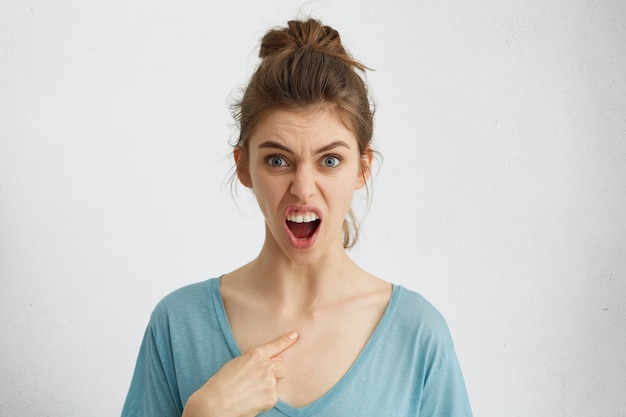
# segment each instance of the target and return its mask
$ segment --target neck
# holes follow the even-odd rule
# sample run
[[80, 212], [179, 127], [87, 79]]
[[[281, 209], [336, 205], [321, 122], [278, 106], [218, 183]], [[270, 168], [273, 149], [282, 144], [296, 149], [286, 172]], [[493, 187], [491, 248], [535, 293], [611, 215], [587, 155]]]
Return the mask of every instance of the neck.
[[313, 309], [317, 306], [329, 303], [353, 293], [363, 272], [349, 257], [341, 245], [334, 247], [318, 258], [308, 262], [301, 262], [288, 258], [274, 241], [267, 239], [258, 257], [245, 267], [251, 273], [243, 274], [250, 277], [247, 283], [260, 296], [285, 310], [298, 311]]

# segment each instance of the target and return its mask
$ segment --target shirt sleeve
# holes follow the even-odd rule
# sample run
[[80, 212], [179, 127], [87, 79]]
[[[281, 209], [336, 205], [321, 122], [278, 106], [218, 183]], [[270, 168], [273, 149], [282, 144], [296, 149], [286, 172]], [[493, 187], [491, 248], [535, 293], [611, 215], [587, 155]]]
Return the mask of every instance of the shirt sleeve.
[[472, 413], [468, 396], [464, 381], [457, 357], [453, 349], [452, 349], [442, 356], [438, 365], [429, 372], [424, 383], [422, 401], [419, 415], [431, 417], [471, 417]]
[[167, 322], [159, 324], [159, 320], [154, 313], [145, 333], [138, 357], [134, 373], [121, 416], [126, 417], [178, 417], [182, 415], [183, 407], [178, 388]]

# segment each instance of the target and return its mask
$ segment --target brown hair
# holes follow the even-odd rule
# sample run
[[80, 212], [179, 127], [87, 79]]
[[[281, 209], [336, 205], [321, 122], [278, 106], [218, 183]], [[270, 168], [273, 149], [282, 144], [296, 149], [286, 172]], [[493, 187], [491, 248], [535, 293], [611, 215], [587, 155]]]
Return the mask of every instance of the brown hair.
[[[343, 122], [356, 136], [361, 156], [370, 151], [373, 132], [373, 110], [369, 99], [367, 87], [359, 73], [365, 73], [366, 67], [347, 53], [336, 30], [313, 19], [304, 21], [294, 20], [288, 22], [287, 27], [269, 30], [262, 39], [259, 56], [262, 60], [252, 77], [240, 100], [232, 105], [233, 113], [239, 129], [239, 136], [235, 146], [241, 149], [242, 157], [239, 164], [247, 163], [249, 138], [257, 123], [272, 110], [297, 110], [327, 107], [337, 112]], [[343, 248], [352, 247], [356, 242], [359, 228], [351, 208], [343, 225]]]

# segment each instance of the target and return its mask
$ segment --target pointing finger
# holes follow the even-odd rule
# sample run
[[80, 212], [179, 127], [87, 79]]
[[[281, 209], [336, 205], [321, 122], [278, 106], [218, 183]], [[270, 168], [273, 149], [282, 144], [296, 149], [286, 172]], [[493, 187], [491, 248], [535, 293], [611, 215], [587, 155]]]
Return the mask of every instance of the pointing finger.
[[261, 346], [260, 348], [270, 359], [278, 355], [284, 351], [296, 342], [299, 336], [297, 332], [292, 332], [287, 334], [286, 334], [271, 342]]

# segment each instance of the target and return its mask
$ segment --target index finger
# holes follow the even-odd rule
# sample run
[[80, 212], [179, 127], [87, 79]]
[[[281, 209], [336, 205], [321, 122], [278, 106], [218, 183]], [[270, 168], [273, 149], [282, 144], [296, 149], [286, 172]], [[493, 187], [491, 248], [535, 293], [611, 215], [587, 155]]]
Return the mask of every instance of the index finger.
[[292, 332], [282, 336], [275, 340], [259, 347], [270, 359], [278, 355], [285, 350], [295, 343], [299, 336], [298, 332]]

